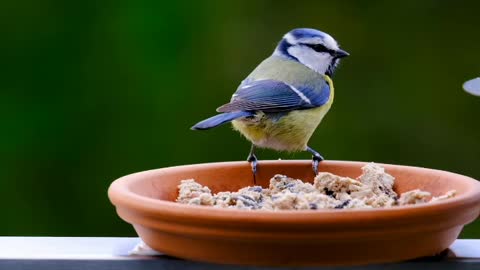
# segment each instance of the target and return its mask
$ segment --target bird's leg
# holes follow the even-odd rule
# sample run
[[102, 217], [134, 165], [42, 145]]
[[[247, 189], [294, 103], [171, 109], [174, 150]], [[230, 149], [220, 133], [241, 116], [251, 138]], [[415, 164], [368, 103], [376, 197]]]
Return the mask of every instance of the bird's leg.
[[247, 161], [250, 162], [251, 167], [253, 174], [254, 180], [254, 184], [256, 184], [256, 180], [255, 175], [256, 175], [257, 167], [258, 160], [255, 154], [255, 146], [256, 145], [252, 144], [250, 152], [248, 156]]
[[311, 153], [312, 153], [313, 157], [312, 158], [312, 167], [315, 174], [316, 176], [318, 173], [318, 168], [319, 162], [323, 161], [324, 159], [319, 153], [310, 147], [307, 146], [307, 151]]

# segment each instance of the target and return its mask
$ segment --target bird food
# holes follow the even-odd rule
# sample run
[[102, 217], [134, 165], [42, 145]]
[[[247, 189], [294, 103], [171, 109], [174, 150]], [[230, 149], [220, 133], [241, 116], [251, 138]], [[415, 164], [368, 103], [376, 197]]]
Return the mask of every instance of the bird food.
[[429, 192], [416, 189], [398, 195], [393, 188], [395, 178], [386, 172], [384, 168], [374, 163], [370, 163], [362, 167], [363, 174], [356, 179], [339, 176], [326, 172], [320, 172], [315, 178], [313, 184], [309, 183], [283, 175], [275, 175], [270, 181], [269, 187], [253, 186], [243, 188], [235, 192], [224, 191], [213, 194], [209, 188], [198, 183], [194, 179], [182, 180], [179, 186], [179, 192], [176, 202], [184, 204], [210, 206], [220, 208], [230, 208], [250, 210], [285, 210], [350, 209], [377, 208], [419, 204], [447, 199], [455, 196], [455, 189], [439, 197], [433, 197]]

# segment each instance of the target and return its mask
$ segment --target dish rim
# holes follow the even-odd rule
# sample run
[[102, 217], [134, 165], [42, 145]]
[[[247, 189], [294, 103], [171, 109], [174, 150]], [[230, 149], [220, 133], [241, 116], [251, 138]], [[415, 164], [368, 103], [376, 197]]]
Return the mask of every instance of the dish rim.
[[[470, 177], [446, 171], [410, 166], [376, 163], [383, 166], [389, 167], [393, 166], [412, 170], [426, 170], [436, 174], [449, 174], [453, 177], [461, 178], [468, 183], [469, 187], [467, 191], [447, 200], [415, 205], [399, 206], [388, 208], [358, 209], [335, 209], [303, 210], [258, 211], [190, 205], [143, 196], [132, 191], [130, 187], [134, 182], [143, 180], [147, 176], [152, 174], [156, 175], [166, 170], [176, 170], [198, 166], [245, 166], [249, 164], [244, 161], [230, 161], [224, 162], [203, 163], [168, 167], [135, 173], [124, 176], [116, 180], [109, 186], [108, 193], [111, 201], [116, 207], [132, 209], [148, 215], [158, 217], [175, 217], [177, 221], [194, 219], [200, 222], [243, 222], [296, 224], [303, 223], [340, 223], [348, 221], [363, 222], [373, 221], [390, 220], [397, 218], [407, 219], [417, 217], [424, 218], [435, 213], [447, 212], [457, 208], [480, 203], [480, 182]], [[282, 160], [280, 165], [278, 160], [261, 161], [259, 166], [276, 164], [282, 166], [303, 165], [312, 161], [300, 160]], [[361, 165], [369, 162], [349, 161], [329, 161], [324, 162], [330, 165], [337, 166], [344, 164], [351, 165]]]

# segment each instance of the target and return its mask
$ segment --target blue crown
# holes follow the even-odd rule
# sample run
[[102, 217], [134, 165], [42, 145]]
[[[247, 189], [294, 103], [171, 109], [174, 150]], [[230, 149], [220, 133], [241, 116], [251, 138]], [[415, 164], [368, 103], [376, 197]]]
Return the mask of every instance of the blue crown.
[[327, 34], [321, 31], [315, 29], [309, 28], [298, 28], [290, 31], [289, 34], [290, 34], [296, 39], [304, 38], [308, 38], [317, 37], [324, 38]]

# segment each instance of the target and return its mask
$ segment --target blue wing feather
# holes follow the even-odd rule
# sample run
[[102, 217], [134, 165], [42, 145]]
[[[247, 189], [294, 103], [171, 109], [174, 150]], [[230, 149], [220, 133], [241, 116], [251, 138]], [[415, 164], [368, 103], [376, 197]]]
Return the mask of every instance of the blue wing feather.
[[251, 112], [241, 111], [237, 111], [235, 112], [231, 112], [219, 114], [204, 120], [196, 124], [190, 129], [195, 130], [204, 130], [212, 128], [222, 124], [227, 123], [235, 119], [252, 116], [255, 115]]
[[286, 83], [274, 80], [259, 80], [246, 82], [240, 86], [233, 96], [231, 102], [216, 109], [219, 112], [247, 111], [281, 112], [318, 107], [324, 104], [328, 101], [330, 94], [330, 88], [326, 82], [324, 86], [320, 91], [308, 88], [303, 88], [297, 89]]

